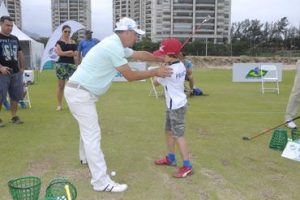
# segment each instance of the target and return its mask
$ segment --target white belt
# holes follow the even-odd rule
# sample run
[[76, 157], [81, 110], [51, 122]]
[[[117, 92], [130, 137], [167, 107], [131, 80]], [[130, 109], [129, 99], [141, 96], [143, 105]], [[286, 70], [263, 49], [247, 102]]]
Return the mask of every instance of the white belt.
[[67, 86], [73, 88], [80, 89], [90, 92], [90, 91], [79, 84], [77, 83], [69, 82], [68, 81]]

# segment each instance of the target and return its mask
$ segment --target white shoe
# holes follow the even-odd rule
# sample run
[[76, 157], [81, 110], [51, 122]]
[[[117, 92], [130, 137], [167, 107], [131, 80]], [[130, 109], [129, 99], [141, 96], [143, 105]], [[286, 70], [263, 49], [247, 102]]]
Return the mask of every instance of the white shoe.
[[122, 184], [116, 183], [112, 181], [113, 182], [111, 182], [105, 186], [101, 188], [97, 189], [99, 188], [94, 188], [95, 191], [110, 192], [122, 192], [126, 191], [128, 187], [127, 184]]
[[87, 165], [87, 161], [85, 160], [80, 160], [81, 165]]
[[288, 122], [286, 126], [291, 129], [293, 129], [297, 128], [297, 125], [292, 121], [289, 122], [289, 124]]
[[62, 111], [62, 106], [57, 106], [56, 111]]

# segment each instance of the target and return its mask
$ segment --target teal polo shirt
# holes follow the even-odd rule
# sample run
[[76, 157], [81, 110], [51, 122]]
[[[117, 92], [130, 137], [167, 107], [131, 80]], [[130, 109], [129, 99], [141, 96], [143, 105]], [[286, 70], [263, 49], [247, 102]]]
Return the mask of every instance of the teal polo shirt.
[[92, 48], [86, 56], [85, 56], [75, 72], [69, 79], [70, 82], [78, 83], [79, 84], [88, 90], [93, 94], [97, 96], [100, 96], [106, 92], [109, 88], [114, 78], [118, 72], [116, 68], [128, 63], [126, 58], [131, 57], [134, 51], [129, 48], [124, 48], [122, 44], [120, 39], [117, 34], [113, 34], [103, 40]]

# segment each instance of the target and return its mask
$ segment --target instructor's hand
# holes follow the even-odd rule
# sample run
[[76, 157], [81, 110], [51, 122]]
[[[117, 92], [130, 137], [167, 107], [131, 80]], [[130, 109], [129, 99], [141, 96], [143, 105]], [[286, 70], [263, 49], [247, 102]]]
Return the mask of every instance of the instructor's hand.
[[163, 63], [161, 64], [160, 65], [160, 66], [157, 70], [157, 74], [156, 76], [164, 78], [166, 77], [170, 77], [171, 76], [173, 72], [171, 68], [169, 68], [167, 64]]

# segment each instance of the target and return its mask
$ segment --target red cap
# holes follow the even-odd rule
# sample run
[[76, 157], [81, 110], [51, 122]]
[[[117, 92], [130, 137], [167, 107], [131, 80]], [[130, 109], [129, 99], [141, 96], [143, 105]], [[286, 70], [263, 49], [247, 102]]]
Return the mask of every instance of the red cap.
[[178, 55], [180, 52], [182, 48], [182, 44], [178, 39], [174, 38], [168, 38], [170, 39], [166, 39], [161, 42], [159, 50], [158, 50], [152, 53], [156, 56], [171, 55]]

